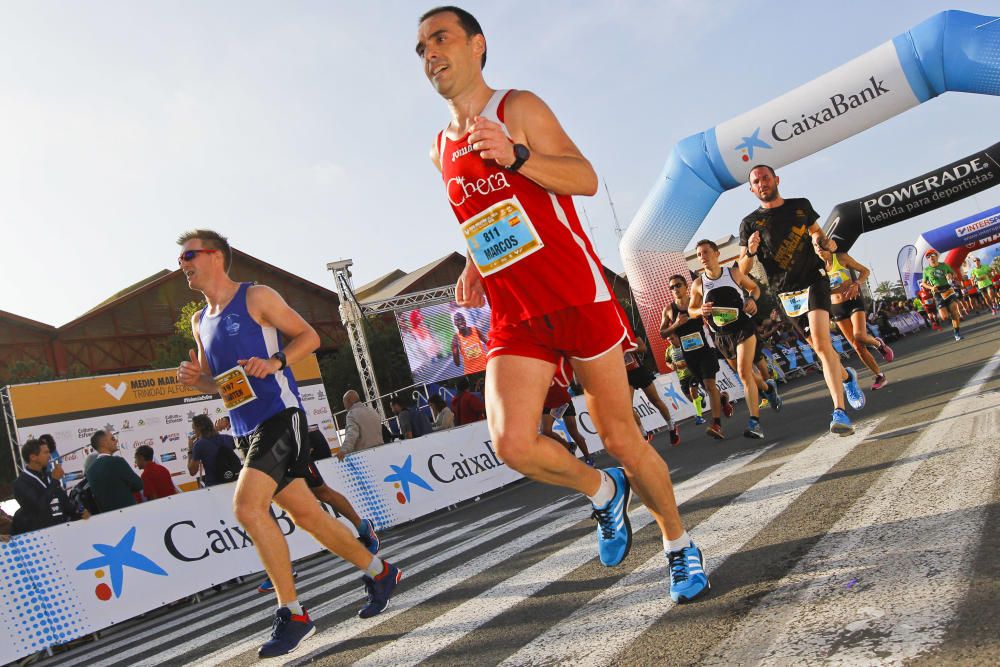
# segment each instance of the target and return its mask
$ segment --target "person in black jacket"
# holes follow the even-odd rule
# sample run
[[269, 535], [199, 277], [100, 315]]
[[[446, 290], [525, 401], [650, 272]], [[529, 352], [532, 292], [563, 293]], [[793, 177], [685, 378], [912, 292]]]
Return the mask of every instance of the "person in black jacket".
[[45, 528], [80, 518], [89, 518], [89, 514], [85, 509], [82, 513], [71, 503], [59, 480], [64, 476], [60, 466], [56, 466], [50, 475], [48, 468], [50, 453], [47, 445], [36, 439], [28, 439], [21, 448], [21, 454], [25, 467], [14, 483], [14, 495], [19, 507], [13, 518], [12, 534], [20, 534]]

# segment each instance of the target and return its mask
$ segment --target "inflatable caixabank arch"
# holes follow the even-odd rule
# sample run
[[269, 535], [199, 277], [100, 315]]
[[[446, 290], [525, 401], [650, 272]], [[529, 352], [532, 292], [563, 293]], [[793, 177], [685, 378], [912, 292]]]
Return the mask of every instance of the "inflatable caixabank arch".
[[[659, 178], [627, 230], [620, 247], [625, 270], [647, 331], [658, 331], [662, 308], [669, 303], [668, 276], [687, 272], [683, 252], [722, 193], [747, 182], [749, 170], [757, 163], [781, 167], [828, 147], [948, 91], [1000, 95], [1000, 18], [945, 10], [869, 52], [776, 99], [706, 131], [685, 138], [674, 147]], [[650, 341], [658, 364], [663, 365], [664, 342], [654, 335]]]

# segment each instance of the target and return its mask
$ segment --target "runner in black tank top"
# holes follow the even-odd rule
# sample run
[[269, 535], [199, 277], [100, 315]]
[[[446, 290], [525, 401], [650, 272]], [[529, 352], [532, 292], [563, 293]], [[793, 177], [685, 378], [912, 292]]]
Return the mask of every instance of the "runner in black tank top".
[[[720, 267], [718, 246], [708, 239], [699, 241], [696, 247], [698, 257], [705, 269], [704, 274], [694, 282], [688, 313], [695, 316], [704, 316], [715, 333], [717, 347], [729, 361], [735, 358], [737, 371], [743, 383], [750, 417], [744, 436], [752, 438], [763, 438], [759, 417], [759, 394], [764, 394], [776, 409], [781, 407], [774, 380], [766, 382], [755, 372], [754, 363], [758, 345], [755, 327], [749, 317], [756, 313], [756, 301], [760, 295], [760, 288], [737, 268]], [[744, 300], [742, 289], [746, 289], [750, 294], [750, 299]]]
[[721, 425], [721, 415], [732, 416], [733, 408], [724, 392], [720, 393], [716, 381], [716, 376], [719, 370], [718, 358], [706, 339], [703, 320], [700, 316], [691, 318], [687, 309], [690, 300], [687, 279], [680, 274], [669, 277], [669, 286], [675, 301], [663, 310], [660, 332], [664, 339], [675, 335], [679, 340], [684, 360], [693, 377], [705, 388], [709, 395], [713, 421], [706, 431], [709, 436], [722, 440], [724, 436]]

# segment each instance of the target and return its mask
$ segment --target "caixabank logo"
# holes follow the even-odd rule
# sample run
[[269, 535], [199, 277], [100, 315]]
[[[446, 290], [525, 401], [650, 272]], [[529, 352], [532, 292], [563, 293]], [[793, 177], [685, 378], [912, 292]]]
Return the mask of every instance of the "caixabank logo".
[[391, 465], [389, 466], [393, 471], [393, 473], [385, 477], [383, 481], [387, 483], [391, 483], [397, 489], [396, 498], [399, 504], [403, 505], [411, 502], [411, 485], [433, 492], [433, 487], [419, 475], [412, 470], [413, 464], [412, 455], [408, 455], [402, 466]]
[[[151, 559], [134, 550], [136, 527], [131, 527], [115, 545], [95, 543], [91, 547], [100, 555], [83, 562], [76, 566], [77, 571], [93, 570], [98, 582], [95, 587], [95, 596], [102, 601], [107, 601], [113, 598], [120, 598], [124, 588], [125, 572], [126, 568], [159, 576], [167, 576], [167, 572]], [[106, 578], [110, 579], [110, 586], [102, 580]]]
[[759, 138], [760, 126], [748, 136], [741, 137], [742, 141], [735, 146], [735, 150], [740, 154], [740, 159], [744, 162], [748, 162], [754, 159], [754, 148], [771, 149], [772, 146]]

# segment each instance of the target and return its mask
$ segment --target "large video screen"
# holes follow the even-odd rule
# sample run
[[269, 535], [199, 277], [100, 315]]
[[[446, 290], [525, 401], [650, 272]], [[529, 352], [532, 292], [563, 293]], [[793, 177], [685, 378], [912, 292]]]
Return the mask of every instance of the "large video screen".
[[490, 321], [490, 310], [488, 305], [481, 308], [463, 308], [452, 302], [396, 312], [396, 318], [414, 380], [419, 383], [437, 382], [485, 370]]

